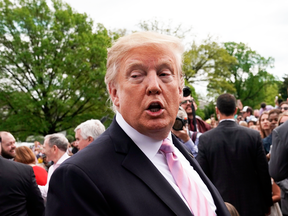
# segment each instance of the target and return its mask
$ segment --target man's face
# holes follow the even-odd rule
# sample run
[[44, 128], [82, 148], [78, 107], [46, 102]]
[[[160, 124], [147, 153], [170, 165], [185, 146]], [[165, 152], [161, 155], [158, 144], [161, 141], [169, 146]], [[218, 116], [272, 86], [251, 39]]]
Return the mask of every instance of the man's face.
[[53, 161], [54, 157], [53, 150], [54, 149], [50, 147], [47, 141], [48, 140], [45, 140], [43, 145], [43, 149], [44, 153], [46, 156], [46, 161]]
[[171, 129], [177, 115], [180, 97], [182, 93], [182, 89], [179, 84], [178, 73], [176, 69], [174, 56], [171, 51], [165, 48], [161, 49], [156, 49], [149, 47], [134, 48], [121, 62], [121, 66], [116, 78], [115, 84], [110, 85], [110, 94], [113, 102], [127, 123], [139, 132], [152, 138], [159, 140], [166, 138]]
[[15, 142], [16, 142], [14, 136], [12, 134], [8, 133], [4, 133], [1, 135], [2, 139], [2, 150], [1, 155], [5, 158], [10, 159], [14, 158], [16, 154], [15, 151], [16, 147]]
[[281, 111], [283, 112], [288, 111], [288, 104], [282, 104], [281, 107]]
[[279, 117], [277, 113], [273, 113], [269, 115], [269, 120], [271, 124], [271, 129], [272, 129], [276, 128], [278, 120], [278, 116]]
[[244, 119], [248, 116], [249, 113], [245, 112], [242, 112], [242, 115]]
[[75, 137], [76, 141], [75, 142], [75, 146], [80, 150], [84, 149], [87, 146], [91, 143], [87, 137], [87, 139], [83, 139], [82, 135], [81, 134], [81, 129], [77, 129], [79, 130], [76, 130]]
[[259, 110], [254, 110], [254, 116], [257, 118], [259, 118], [260, 115]]
[[[182, 97], [180, 104], [181, 107], [186, 111], [187, 115], [191, 115], [193, 112], [191, 106], [192, 103], [195, 104], [194, 101], [194, 100], [190, 95], [186, 97]], [[195, 105], [194, 106], [195, 108]]]

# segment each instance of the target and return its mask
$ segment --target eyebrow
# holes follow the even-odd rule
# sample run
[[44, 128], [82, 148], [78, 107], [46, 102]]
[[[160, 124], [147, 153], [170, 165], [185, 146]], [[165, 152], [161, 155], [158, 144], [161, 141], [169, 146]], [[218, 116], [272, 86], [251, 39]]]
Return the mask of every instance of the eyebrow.
[[[146, 65], [140, 60], [133, 60], [127, 64], [126, 65], [126, 71], [129, 71], [135, 69], [140, 69], [144, 70], [148, 69], [147, 65]], [[173, 73], [171, 74], [175, 74], [173, 64], [172, 62], [168, 60], [163, 60], [161, 59], [157, 62], [155, 70], [158, 71], [164, 68], [170, 69], [169, 70]]]

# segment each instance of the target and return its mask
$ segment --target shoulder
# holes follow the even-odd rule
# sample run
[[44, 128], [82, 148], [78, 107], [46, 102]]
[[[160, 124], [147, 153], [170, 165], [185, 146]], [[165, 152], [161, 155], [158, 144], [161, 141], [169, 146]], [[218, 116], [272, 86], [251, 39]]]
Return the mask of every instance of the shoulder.
[[5, 167], [9, 170], [16, 170], [20, 172], [20, 173], [29, 171], [33, 171], [32, 167], [28, 165], [21, 163], [9, 160], [2, 157], [1, 156], [1, 160], [2, 164], [5, 164]]

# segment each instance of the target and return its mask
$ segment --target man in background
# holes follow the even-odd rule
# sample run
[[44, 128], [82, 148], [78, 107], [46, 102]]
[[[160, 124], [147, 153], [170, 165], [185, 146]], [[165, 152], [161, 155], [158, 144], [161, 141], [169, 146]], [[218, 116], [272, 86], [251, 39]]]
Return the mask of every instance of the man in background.
[[247, 106], [245, 106], [241, 111], [243, 117], [246, 122], [249, 122], [250, 118], [251, 119], [256, 117], [253, 115], [253, 109], [251, 107]]
[[240, 215], [244, 215], [263, 216], [270, 211], [270, 207], [272, 204], [272, 196], [271, 181], [268, 170], [268, 163], [264, 151], [259, 132], [248, 128], [239, 126], [234, 119], [234, 115], [237, 113], [236, 100], [234, 96], [229, 94], [223, 94], [218, 97], [217, 101], [216, 112], [219, 117], [220, 122], [216, 128], [201, 135], [199, 139], [198, 152], [197, 160], [208, 177], [216, 187], [225, 201], [235, 206]]
[[0, 135], [2, 139], [2, 154], [1, 152], [2, 157], [6, 158], [7, 159], [13, 159], [15, 157], [16, 141], [14, 137], [11, 133], [5, 131], [1, 131], [0, 134]]
[[102, 134], [105, 130], [105, 126], [98, 120], [91, 119], [84, 122], [77, 126], [74, 131], [75, 131], [75, 139], [76, 137], [75, 146], [80, 150], [82, 150]]
[[[191, 95], [187, 95], [189, 96], [183, 96], [181, 100], [180, 105], [186, 112], [188, 116], [188, 120], [189, 130], [192, 131], [196, 131], [202, 133], [203, 133], [211, 129], [211, 126], [207, 123], [195, 115], [196, 109], [197, 111], [197, 106], [195, 102], [195, 101]], [[194, 107], [194, 112], [192, 109], [191, 103]], [[195, 117], [195, 121], [194, 119]]]
[[69, 158], [69, 155], [67, 154], [67, 150], [69, 142], [68, 141], [66, 137], [62, 134], [53, 134], [45, 136], [44, 141], [44, 146], [43, 144], [44, 149], [44, 153], [47, 161], [53, 161], [53, 165], [50, 166], [48, 171], [48, 175], [47, 182], [45, 186], [38, 186], [41, 192], [43, 198], [45, 202], [46, 202], [49, 185], [50, 180], [53, 173], [60, 165], [62, 163], [67, 159]]
[[[22, 216], [26, 215], [33, 216], [39, 216], [43, 215], [44, 211], [44, 205], [42, 197], [38, 187], [37, 186], [35, 176], [32, 167], [24, 164], [11, 161], [7, 160], [0, 156], [0, 215], [3, 216], [17, 215]], [[0, 154], [2, 148], [1, 135], [0, 137]]]

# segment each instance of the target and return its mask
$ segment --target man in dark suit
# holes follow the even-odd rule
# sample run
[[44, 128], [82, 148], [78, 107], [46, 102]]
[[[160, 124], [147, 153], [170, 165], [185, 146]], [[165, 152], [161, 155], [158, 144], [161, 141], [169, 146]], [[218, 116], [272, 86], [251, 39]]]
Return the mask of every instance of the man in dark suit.
[[201, 135], [199, 140], [197, 160], [205, 173], [219, 191], [225, 202], [228, 202], [235, 206], [240, 215], [263, 216], [268, 212], [272, 203], [271, 186], [271, 182], [268, 171], [268, 164], [265, 155], [259, 132], [245, 127], [240, 126], [234, 121], [234, 116], [237, 112], [236, 101], [235, 97], [229, 94], [223, 94], [218, 97], [216, 111], [217, 115], [220, 116], [220, 123], [216, 128]]
[[[32, 167], [27, 165], [8, 160], [0, 156], [0, 215], [3, 216], [17, 215], [18, 216], [39, 216], [43, 215], [44, 211], [44, 204], [40, 192], [36, 183], [35, 176]], [[1, 152], [1, 136], [0, 138], [0, 154]]]
[[[179, 102], [182, 93], [183, 79], [181, 72], [181, 58], [184, 48], [179, 39], [173, 37], [150, 32], [138, 32], [119, 39], [108, 52], [107, 69], [105, 80], [114, 107], [117, 111], [116, 116], [108, 129], [96, 140], [61, 165], [54, 173], [51, 179], [48, 195], [46, 216], [69, 215], [135, 215], [139, 216], [154, 215], [176, 215], [187, 216], [198, 210], [193, 210], [187, 200], [181, 192], [167, 164], [165, 155], [160, 148], [164, 140], [170, 140], [175, 146], [173, 154], [178, 157], [184, 171], [192, 177], [204, 201], [198, 205], [202, 207], [205, 202], [205, 210], [209, 210], [214, 215], [230, 215], [219, 193], [204, 174], [197, 162], [171, 134], [171, 130], [177, 115]], [[194, 199], [197, 195], [194, 190], [191, 195]]]
[[270, 159], [269, 170], [272, 177], [275, 181], [280, 181], [285, 179], [288, 178], [288, 126], [288, 120], [281, 125], [273, 130], [272, 135], [272, 147]]

